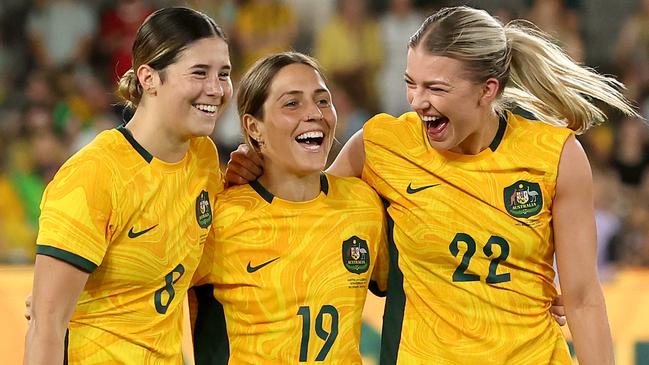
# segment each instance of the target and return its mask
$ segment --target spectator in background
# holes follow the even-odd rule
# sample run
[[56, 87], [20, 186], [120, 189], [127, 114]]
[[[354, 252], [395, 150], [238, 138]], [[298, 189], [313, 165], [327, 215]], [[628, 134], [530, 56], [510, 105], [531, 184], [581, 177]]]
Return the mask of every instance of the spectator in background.
[[641, 120], [637, 118], [625, 118], [619, 123], [618, 130], [618, 141], [615, 146], [613, 165], [619, 176], [622, 183], [628, 186], [637, 187], [641, 184], [642, 179], [649, 164], [649, 140], [647, 130], [647, 126], [643, 124]]
[[27, 22], [27, 31], [32, 52], [39, 66], [47, 69], [56, 68], [66, 64], [83, 65], [87, 64], [97, 24], [96, 15], [92, 8], [84, 2], [77, 0], [46, 0], [30, 10]]
[[100, 30], [98, 36], [99, 43], [101, 46], [98, 50], [101, 56], [109, 60], [106, 66], [106, 80], [116, 83], [119, 79], [131, 66], [131, 49], [138, 28], [149, 14], [154, 10], [147, 2], [140, 0], [117, 0], [112, 6], [105, 10], [101, 18]]
[[382, 67], [379, 78], [381, 110], [392, 115], [400, 115], [410, 109], [404, 93], [403, 74], [406, 65], [404, 56], [407, 50], [404, 43], [419, 27], [423, 19], [414, 9], [411, 0], [390, 0], [388, 12], [379, 19], [382, 43], [385, 48]]
[[[618, 67], [618, 71], [622, 73], [622, 78], [628, 86], [631, 98], [637, 98], [642, 104], [642, 99], [647, 100], [647, 94], [649, 91], [649, 0], [640, 0], [639, 5], [639, 9], [624, 24], [619, 36], [614, 55]], [[645, 117], [649, 116], [646, 112]]]
[[376, 75], [381, 66], [384, 53], [379, 24], [367, 13], [367, 4], [365, 0], [339, 0], [336, 15], [317, 33], [314, 48], [315, 57], [320, 61], [332, 81], [346, 89], [352, 98], [366, 110], [372, 113], [377, 111], [377, 100]]
[[525, 17], [541, 29], [554, 37], [572, 58], [577, 61], [583, 61], [584, 57], [584, 50], [582, 40], [579, 31], [579, 18], [577, 14], [566, 6], [563, 0], [535, 0]]
[[238, 11], [234, 25], [234, 35], [238, 44], [243, 66], [239, 69], [244, 69], [251, 65], [258, 59], [271, 53], [290, 50], [297, 35], [297, 21], [292, 9], [280, 0], [249, 0]]

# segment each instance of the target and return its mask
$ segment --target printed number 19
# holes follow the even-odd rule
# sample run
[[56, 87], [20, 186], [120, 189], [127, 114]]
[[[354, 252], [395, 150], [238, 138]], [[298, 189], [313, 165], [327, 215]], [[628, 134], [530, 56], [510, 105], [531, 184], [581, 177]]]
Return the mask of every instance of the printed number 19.
[[[331, 305], [324, 305], [317, 314], [316, 319], [316, 324], [315, 329], [317, 336], [325, 342], [323, 346], [316, 357], [316, 361], [324, 361], [334, 342], [338, 334], [339, 315], [335, 307]], [[308, 349], [310, 336], [310, 325], [311, 321], [310, 308], [309, 306], [301, 306], [296, 314], [303, 317], [302, 335], [300, 349], [299, 362], [307, 362]], [[331, 326], [330, 331], [324, 330], [323, 323], [325, 313], [331, 317]]]

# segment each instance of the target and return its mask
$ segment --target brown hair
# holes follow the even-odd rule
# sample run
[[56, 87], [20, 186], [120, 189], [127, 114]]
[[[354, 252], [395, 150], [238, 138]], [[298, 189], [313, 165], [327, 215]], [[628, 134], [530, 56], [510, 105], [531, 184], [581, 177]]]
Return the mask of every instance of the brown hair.
[[616, 108], [628, 115], [639, 116], [620, 91], [625, 87], [614, 78], [602, 75], [589, 68], [577, 64], [544, 33], [529, 22], [520, 20], [511, 22], [505, 26], [485, 11], [462, 6], [440, 10], [426, 19], [418, 30], [410, 39], [408, 46], [413, 49], [419, 46], [431, 54], [448, 57], [463, 62], [469, 78], [479, 83], [495, 77], [500, 83], [499, 98], [494, 108], [500, 112], [507, 107], [516, 105], [531, 112], [542, 121], [555, 125], [565, 126], [580, 133], [606, 119], [605, 114], [590, 101], [599, 100]]
[[278, 72], [286, 66], [297, 63], [306, 65], [312, 67], [326, 83], [326, 79], [320, 65], [314, 58], [298, 52], [283, 52], [264, 57], [256, 62], [244, 75], [241, 80], [237, 94], [237, 107], [241, 123], [241, 127], [245, 142], [255, 148], [259, 147], [258, 142], [250, 138], [243, 125], [243, 119], [244, 115], [249, 114], [258, 119], [263, 119], [263, 105], [268, 96], [272, 81]]
[[[227, 39], [223, 31], [209, 16], [186, 7], [171, 7], [158, 10], [151, 14], [138, 29], [132, 49], [132, 67], [119, 79], [117, 94], [125, 103], [129, 107], [135, 110], [141, 99], [143, 91], [135, 72], [141, 65], [148, 65], [157, 71], [162, 71], [169, 65], [175, 62], [183, 51], [193, 42], [200, 39], [216, 36], [226, 41]], [[164, 82], [164, 72], [160, 76]]]

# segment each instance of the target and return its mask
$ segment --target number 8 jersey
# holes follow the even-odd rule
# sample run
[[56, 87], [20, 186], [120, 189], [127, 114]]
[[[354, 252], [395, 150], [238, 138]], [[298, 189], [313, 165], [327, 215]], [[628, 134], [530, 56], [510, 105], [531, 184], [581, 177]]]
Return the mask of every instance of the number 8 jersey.
[[212, 223], [212, 209], [216, 195], [223, 187], [215, 146], [208, 138], [194, 138], [184, 159], [176, 163], [166, 163], [153, 157], [134, 140], [127, 129], [122, 127], [100, 133], [95, 140], [66, 162], [46, 189], [41, 206], [40, 228], [37, 243], [37, 253], [57, 258], [90, 273], [69, 325], [66, 353], [68, 364], [99, 364], [118, 363], [141, 364], [181, 364], [182, 304], [192, 276], [197, 266]]
[[322, 174], [321, 191], [315, 199], [305, 202], [290, 202], [273, 196], [257, 182], [230, 188], [216, 198], [214, 248], [207, 247], [196, 276], [197, 290], [198, 308], [194, 333], [195, 360], [197, 365], [238, 364], [361, 364], [360, 337], [363, 308], [373, 270], [385, 245], [384, 206], [374, 191], [358, 178], [341, 178]]
[[566, 343], [558, 326], [548, 312], [555, 295], [553, 261], [554, 248], [551, 219], [551, 212], [560, 156], [563, 146], [571, 131], [526, 119], [508, 112], [499, 120], [499, 129], [491, 145], [476, 155], [464, 155], [433, 149], [429, 144], [423, 124], [416, 113], [407, 113], [398, 118], [383, 114], [372, 119], [364, 126], [364, 147], [366, 156], [363, 177], [388, 203], [388, 227], [390, 262], [387, 297], [381, 345], [381, 364], [571, 364]]

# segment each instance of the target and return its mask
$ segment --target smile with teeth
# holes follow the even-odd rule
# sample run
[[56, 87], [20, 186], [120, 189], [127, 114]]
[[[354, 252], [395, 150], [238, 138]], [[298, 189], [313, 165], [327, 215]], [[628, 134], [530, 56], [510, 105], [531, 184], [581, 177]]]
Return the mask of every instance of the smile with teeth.
[[324, 133], [321, 131], [309, 131], [298, 135], [295, 139], [298, 143], [309, 146], [311, 148], [317, 147], [323, 144], [324, 138]]
[[206, 104], [194, 104], [193, 106], [197, 109], [201, 111], [206, 113], [213, 114], [218, 110], [218, 106], [214, 105]]

